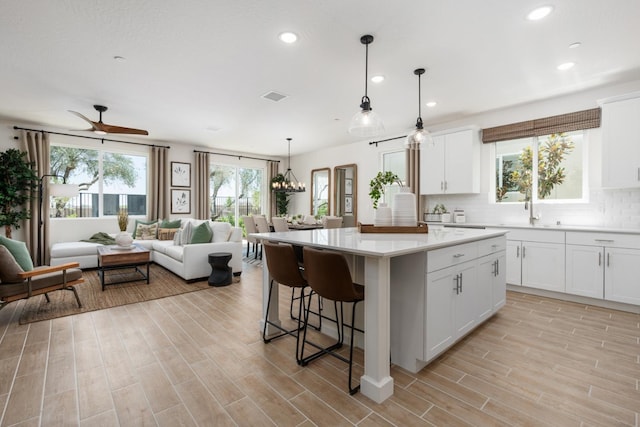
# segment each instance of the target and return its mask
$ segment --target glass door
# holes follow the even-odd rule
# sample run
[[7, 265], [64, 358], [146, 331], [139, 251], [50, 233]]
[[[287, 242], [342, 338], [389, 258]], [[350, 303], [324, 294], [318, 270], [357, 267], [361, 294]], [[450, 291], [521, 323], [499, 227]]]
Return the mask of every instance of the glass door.
[[244, 168], [235, 166], [216, 164], [211, 163], [210, 168], [210, 179], [209, 186], [211, 205], [211, 216], [213, 220], [229, 222], [233, 225], [240, 225], [239, 220], [242, 215], [260, 214], [265, 211], [264, 206], [265, 202], [264, 191], [264, 168]]

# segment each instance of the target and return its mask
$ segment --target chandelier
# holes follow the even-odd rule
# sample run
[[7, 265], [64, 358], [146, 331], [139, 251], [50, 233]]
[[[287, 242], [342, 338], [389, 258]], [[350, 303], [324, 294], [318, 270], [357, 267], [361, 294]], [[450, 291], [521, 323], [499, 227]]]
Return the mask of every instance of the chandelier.
[[290, 145], [292, 138], [287, 138], [288, 144], [288, 168], [283, 176], [283, 180], [276, 182], [272, 182], [272, 190], [275, 192], [291, 193], [300, 192], [305, 192], [305, 184], [302, 182], [300, 182], [292, 171], [290, 165]]

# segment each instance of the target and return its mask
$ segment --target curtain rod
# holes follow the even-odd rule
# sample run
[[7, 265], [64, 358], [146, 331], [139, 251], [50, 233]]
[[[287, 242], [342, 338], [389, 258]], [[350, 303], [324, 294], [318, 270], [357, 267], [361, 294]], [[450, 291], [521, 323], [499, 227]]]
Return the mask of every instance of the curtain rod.
[[404, 136], [400, 136], [386, 139], [377, 141], [372, 141], [367, 144], [371, 145], [375, 144], [376, 146], [377, 147], [379, 143], [390, 141], [407, 137], [407, 135], [402, 135]]
[[243, 158], [256, 160], [271, 161], [279, 163], [280, 161], [281, 160], [276, 160], [261, 158], [247, 156], [241, 155], [236, 155], [224, 153], [209, 152], [209, 151], [194, 150], [194, 153], [204, 153], [223, 156], [236, 157], [239, 159]]
[[[138, 145], [153, 147], [157, 147], [170, 149], [170, 146], [165, 146], [145, 143], [117, 140], [106, 138], [78, 135], [64, 133], [51, 131], [42, 130], [25, 128], [14, 126], [14, 130], [21, 130], [37, 132], [59, 135], [66, 136], [89, 139], [100, 140], [103, 144], [105, 140], [106, 141]], [[14, 137], [14, 139], [19, 139], [18, 137]]]

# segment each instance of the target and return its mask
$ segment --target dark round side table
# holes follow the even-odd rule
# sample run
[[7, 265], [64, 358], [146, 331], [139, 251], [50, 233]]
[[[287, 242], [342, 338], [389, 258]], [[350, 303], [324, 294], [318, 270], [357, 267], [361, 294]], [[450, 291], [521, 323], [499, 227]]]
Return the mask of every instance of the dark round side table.
[[211, 274], [208, 280], [209, 286], [226, 286], [232, 284], [232, 268], [228, 266], [228, 262], [232, 259], [232, 253], [221, 252], [216, 253], [212, 253], [208, 255], [208, 261], [211, 266], [212, 270]]

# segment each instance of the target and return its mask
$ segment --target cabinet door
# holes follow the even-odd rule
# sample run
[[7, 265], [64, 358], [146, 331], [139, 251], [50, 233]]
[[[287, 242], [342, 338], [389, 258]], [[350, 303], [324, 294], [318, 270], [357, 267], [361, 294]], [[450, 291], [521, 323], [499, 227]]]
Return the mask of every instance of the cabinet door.
[[480, 290], [477, 274], [476, 261], [461, 264], [457, 266], [455, 272], [459, 278], [459, 292], [453, 291], [454, 295], [454, 299], [455, 339], [465, 334], [475, 327], [478, 322], [478, 318], [481, 311], [486, 311], [486, 307], [491, 305], [490, 303], [491, 299], [482, 298], [481, 294], [486, 294], [486, 290]]
[[565, 292], [565, 245], [556, 243], [546, 243], [523, 241], [521, 250], [522, 270], [522, 285], [530, 287], [561, 292]]
[[507, 240], [506, 253], [506, 267], [505, 271], [506, 275], [506, 283], [513, 285], [522, 285], [521, 264], [521, 242], [517, 241]]
[[640, 305], [640, 250], [634, 249], [610, 248], [605, 248], [605, 299], [608, 300], [632, 304]]
[[469, 193], [475, 193], [479, 192], [479, 180], [476, 173], [480, 159], [476, 155], [478, 147], [474, 147], [474, 135], [472, 130], [465, 130], [445, 135], [444, 162], [444, 190], [446, 194]]
[[420, 184], [421, 194], [442, 194], [444, 191], [444, 152], [445, 146], [444, 142], [445, 136], [435, 136], [432, 143], [422, 144], [420, 151], [421, 163]]
[[495, 312], [506, 304], [506, 269], [507, 271], [506, 254], [505, 250], [495, 254], [495, 270], [493, 271], [492, 292], [493, 311]]
[[453, 313], [454, 309], [454, 300], [456, 283], [455, 280], [456, 275], [453, 268], [448, 268], [427, 274], [426, 296], [426, 300], [425, 304], [426, 308], [425, 353], [427, 362], [453, 344], [455, 338], [453, 325], [454, 319]]
[[496, 255], [492, 254], [483, 257], [478, 260], [477, 274], [478, 280], [478, 292], [476, 298], [477, 298], [478, 312], [478, 321], [482, 321], [489, 317], [493, 312], [494, 302], [494, 298], [493, 294], [494, 290], [494, 280], [498, 271], [496, 267], [497, 259]]
[[636, 187], [640, 186], [640, 119], [640, 98], [636, 98], [603, 104], [602, 111], [602, 143], [603, 147], [602, 182], [603, 187], [622, 188]]
[[602, 299], [604, 295], [604, 251], [602, 247], [593, 246], [571, 245], [566, 245], [566, 293]]

